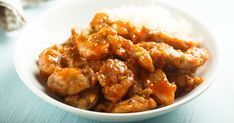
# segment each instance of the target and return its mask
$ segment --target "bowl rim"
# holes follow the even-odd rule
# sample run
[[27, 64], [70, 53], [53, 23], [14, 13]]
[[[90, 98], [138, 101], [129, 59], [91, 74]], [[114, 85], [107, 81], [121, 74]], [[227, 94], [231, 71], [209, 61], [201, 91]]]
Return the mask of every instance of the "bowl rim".
[[[177, 10], [178, 12], [183, 14], [187, 16], [193, 20], [206, 30], [206, 32], [210, 37], [215, 48], [217, 54], [215, 55], [217, 62], [214, 73], [211, 75], [210, 79], [205, 81], [206, 82], [200, 89], [195, 92], [194, 92], [189, 96], [170, 105], [166, 106], [165, 106], [151, 110], [139, 112], [129, 113], [108, 113], [85, 110], [73, 107], [58, 101], [55, 99], [44, 93], [31, 84], [30, 85], [30, 80], [27, 80], [22, 71], [21, 67], [18, 63], [19, 58], [17, 54], [18, 54], [19, 45], [22, 41], [22, 40], [28, 29], [29, 29], [36, 23], [39, 18], [42, 18], [48, 14], [65, 5], [63, 4], [65, 3], [62, 2], [44, 12], [37, 17], [31, 23], [26, 25], [22, 31], [21, 35], [20, 36], [15, 44], [14, 57], [14, 65], [17, 73], [20, 78], [29, 89], [36, 95], [42, 99], [50, 104], [54, 105], [67, 111], [77, 113], [83, 116], [86, 114], [88, 119], [88, 115], [96, 115], [97, 117], [101, 117], [105, 116], [110, 117], [123, 117], [136, 116], [150, 114], [156, 114], [160, 112], [166, 112], [174, 109], [191, 101], [195, 98], [202, 94], [205, 91], [213, 84], [215, 79], [216, 79], [219, 72], [220, 66], [220, 49], [217, 47], [219, 46], [217, 41], [215, 40], [214, 36], [210, 30], [197, 18], [183, 10], [183, 9], [176, 6], [172, 4], [159, 1], [155, 1], [149, 0], [153, 3], [159, 4], [159, 5]], [[73, 2], [79, 2], [75, 0], [72, 0], [64, 4], [71, 4]]]

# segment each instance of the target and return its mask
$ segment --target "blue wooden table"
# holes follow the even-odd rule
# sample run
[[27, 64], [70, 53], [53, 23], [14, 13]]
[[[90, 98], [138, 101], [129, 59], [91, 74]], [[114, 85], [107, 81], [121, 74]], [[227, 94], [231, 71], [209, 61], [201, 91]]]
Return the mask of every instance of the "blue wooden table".
[[[231, 1], [223, 2], [226, 1], [196, 0], [178, 0], [179, 3], [184, 4], [191, 13], [203, 20], [206, 25], [212, 30], [220, 44], [222, 60], [220, 73], [214, 84], [203, 94], [194, 100], [179, 108], [178, 109], [164, 115], [140, 122], [159, 123], [209, 123], [207, 122], [214, 123], [234, 123], [234, 71], [233, 73], [234, 65], [234, 37], [233, 39], [234, 31], [234, 19], [232, 5]], [[30, 91], [19, 78], [15, 70], [13, 58], [14, 54], [14, 46], [18, 37], [19, 37], [22, 30], [18, 30], [18, 31], [7, 33], [0, 31], [0, 122], [15, 123], [42, 123], [46, 122], [51, 123], [82, 123], [80, 122], [89, 123], [100, 123], [97, 121], [87, 120], [58, 108], [51, 105], [39, 98]], [[34, 17], [43, 12], [54, 5], [56, 1], [51, 1], [35, 7], [26, 9], [25, 13], [28, 18], [29, 22], [33, 20]]]

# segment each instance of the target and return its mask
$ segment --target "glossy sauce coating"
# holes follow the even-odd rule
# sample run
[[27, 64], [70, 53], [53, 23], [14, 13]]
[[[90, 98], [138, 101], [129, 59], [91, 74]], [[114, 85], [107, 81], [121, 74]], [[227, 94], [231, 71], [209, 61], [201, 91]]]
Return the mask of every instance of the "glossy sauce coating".
[[126, 113], [137, 112], [155, 109], [159, 106], [166, 106], [172, 104], [175, 100], [177, 96], [188, 93], [204, 81], [203, 77], [196, 76], [196, 70], [201, 66], [210, 58], [207, 50], [201, 47], [199, 43], [164, 31], [157, 30], [153, 30], [144, 26], [135, 25], [130, 22], [123, 20], [111, 20], [108, 14], [104, 13], [97, 13], [90, 23], [90, 28], [78, 30], [73, 28], [71, 31], [71, 36], [67, 41], [62, 44], [57, 44], [46, 49], [39, 55], [39, 63], [40, 77], [47, 79], [47, 85], [49, 90], [63, 99], [65, 103], [74, 107], [88, 110], [112, 113]]

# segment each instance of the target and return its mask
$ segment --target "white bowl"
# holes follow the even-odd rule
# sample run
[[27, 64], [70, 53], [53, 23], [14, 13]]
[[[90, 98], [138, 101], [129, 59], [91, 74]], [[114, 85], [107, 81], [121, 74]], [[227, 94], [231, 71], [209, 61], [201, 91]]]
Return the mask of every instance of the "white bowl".
[[205, 77], [205, 82], [186, 95], [177, 99], [172, 105], [167, 106], [153, 110], [135, 113], [116, 114], [95, 112], [91, 111], [84, 110], [72, 107], [56, 100], [49, 96], [47, 91], [45, 87], [39, 80], [37, 76], [38, 72], [38, 66], [36, 62], [39, 54], [43, 49], [56, 43], [60, 43], [64, 41], [69, 37], [70, 33], [70, 29], [73, 27], [81, 27], [88, 26], [89, 22], [95, 13], [106, 8], [114, 8], [119, 7], [123, 5], [128, 5], [132, 4], [140, 6], [150, 5], [153, 1], [145, 0], [130, 0], [122, 2], [119, 0], [102, 0], [98, 1], [86, 0], [80, 0], [78, 1], [69, 1], [63, 4], [61, 4], [46, 12], [40, 16], [32, 23], [25, 28], [22, 34], [17, 43], [15, 51], [15, 66], [18, 74], [25, 84], [30, 89], [38, 96], [49, 103], [65, 110], [76, 114], [83, 117], [96, 120], [107, 121], [116, 121], [120, 122], [125, 121], [133, 121], [142, 120], [150, 118], [161, 115], [174, 109], [190, 101], [202, 93], [211, 85], [215, 78], [217, 74], [218, 63], [219, 59], [219, 55], [217, 45], [210, 33], [198, 20], [194, 18], [182, 11], [177, 8], [173, 7], [160, 3], [153, 2], [157, 5], [163, 6], [177, 16], [183, 17], [192, 23], [196, 33], [195, 35], [202, 35], [204, 38], [203, 46], [208, 49], [211, 57], [207, 63], [203, 68], [205, 69], [200, 70], [199, 74]]

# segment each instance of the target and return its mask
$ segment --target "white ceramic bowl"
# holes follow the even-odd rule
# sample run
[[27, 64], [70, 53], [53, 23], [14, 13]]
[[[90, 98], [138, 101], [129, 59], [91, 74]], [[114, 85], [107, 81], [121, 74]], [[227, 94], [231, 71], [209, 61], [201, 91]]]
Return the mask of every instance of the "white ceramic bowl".
[[210, 32], [199, 22], [194, 18], [182, 11], [177, 8], [173, 7], [160, 3], [154, 3], [169, 9], [174, 14], [184, 18], [191, 22], [194, 28], [196, 33], [195, 35], [202, 35], [205, 40], [203, 46], [207, 48], [211, 56], [207, 64], [202, 68], [206, 68], [201, 70], [200, 70], [199, 74], [205, 77], [205, 82], [185, 96], [179, 98], [171, 105], [156, 109], [148, 111], [133, 113], [118, 114], [104, 113], [89, 111], [84, 110], [72, 107], [68, 105], [62, 103], [50, 97], [47, 92], [45, 87], [39, 80], [37, 76], [38, 72], [38, 67], [36, 62], [39, 54], [43, 49], [56, 43], [60, 43], [64, 41], [69, 37], [70, 33], [70, 29], [73, 27], [81, 27], [88, 26], [89, 22], [95, 13], [106, 8], [114, 8], [119, 7], [123, 5], [128, 5], [132, 4], [140, 6], [150, 5], [153, 2], [149, 0], [130, 0], [126, 1], [114, 0], [102, 0], [98, 1], [88, 0], [80, 0], [78, 1], [69, 1], [63, 4], [61, 4], [46, 12], [40, 16], [32, 23], [25, 28], [22, 34], [17, 43], [15, 51], [15, 66], [18, 74], [25, 84], [38, 96], [49, 103], [65, 110], [76, 114], [83, 117], [96, 120], [107, 121], [133, 121], [142, 120], [154, 117], [170, 111], [188, 102], [196, 97], [205, 91], [211, 84], [214, 80], [217, 74], [217, 70], [219, 58], [219, 56], [216, 42], [215, 41], [210, 34]]

